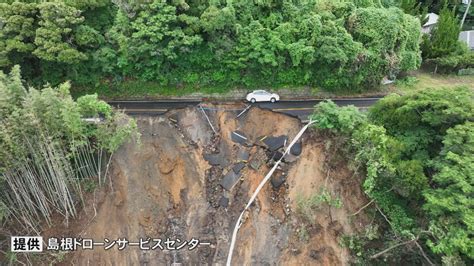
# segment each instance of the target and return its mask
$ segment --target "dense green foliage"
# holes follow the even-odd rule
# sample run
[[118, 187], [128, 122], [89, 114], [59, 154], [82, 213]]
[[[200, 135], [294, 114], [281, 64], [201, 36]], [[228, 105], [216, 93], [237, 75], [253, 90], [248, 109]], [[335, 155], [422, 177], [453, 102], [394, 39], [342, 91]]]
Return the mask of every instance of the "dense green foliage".
[[[6, 208], [10, 217], [19, 220], [23, 226], [33, 228], [43, 219], [50, 224], [52, 214], [56, 211], [67, 219], [76, 213], [75, 205], [78, 197], [81, 197], [80, 181], [98, 176], [100, 182], [102, 169], [101, 159], [104, 152], [112, 153], [137, 129], [134, 120], [127, 119], [123, 113], [116, 112], [105, 102], [98, 100], [97, 95], [85, 95], [74, 101], [69, 93], [69, 84], [65, 83], [55, 88], [47, 86], [40, 90], [24, 87], [20, 75], [20, 68], [16, 65], [9, 74], [0, 73], [0, 221], [4, 218]], [[83, 118], [100, 118], [105, 120], [100, 123], [86, 123]]]
[[440, 11], [438, 23], [435, 27], [431, 35], [424, 35], [422, 45], [421, 44], [423, 58], [425, 59], [424, 64], [432, 67], [435, 72], [446, 73], [450, 73], [457, 72], [462, 69], [474, 68], [474, 52], [470, 51], [469, 50], [464, 42], [459, 41], [458, 38], [460, 31], [459, 22], [454, 9], [450, 9], [446, 4]]
[[405, 13], [394, 4], [382, 5], [377, 1], [342, 1], [316, 0], [294, 1], [289, 0], [253, 1], [248, 0], [230, 1], [102, 1], [54, 1], [38, 3], [24, 3], [29, 1], [0, 4], [0, 19], [4, 25], [0, 35], [0, 67], [8, 69], [15, 64], [20, 64], [27, 80], [40, 83], [46, 81], [56, 84], [68, 79], [77, 84], [107, 84], [129, 80], [153, 81], [164, 86], [184, 87], [189, 86], [196, 88], [209, 86], [312, 85], [334, 90], [341, 89], [359, 91], [378, 86], [383, 77], [418, 68], [421, 62], [419, 50], [420, 32], [420, 23], [418, 19]]
[[474, 201], [474, 95], [471, 90], [463, 88], [455, 89], [428, 89], [403, 96], [395, 95], [387, 96], [370, 109], [367, 117], [352, 107], [339, 108], [331, 102], [322, 103], [317, 106], [313, 119], [318, 120], [316, 127], [328, 130], [344, 138], [348, 144], [357, 164], [364, 166], [365, 179], [363, 186], [365, 192], [387, 217], [392, 234], [397, 242], [416, 239], [431, 251], [431, 257], [438, 261], [459, 258], [470, 264], [474, 258], [474, 237], [473, 233]]
[[426, 58], [435, 58], [450, 55], [456, 52], [460, 43], [458, 40], [458, 38], [460, 31], [459, 26], [459, 22], [453, 10], [448, 9], [447, 5], [440, 11], [438, 22], [431, 35], [430, 39], [429, 46], [426, 52]]
[[424, 62], [427, 65], [435, 66], [438, 73], [444, 73], [442, 74], [451, 73], [456, 73], [460, 71], [465, 69], [469, 70], [474, 68], [474, 52], [465, 51], [467, 52], [462, 52], [455, 54], [447, 56], [443, 56], [438, 58], [428, 59]]

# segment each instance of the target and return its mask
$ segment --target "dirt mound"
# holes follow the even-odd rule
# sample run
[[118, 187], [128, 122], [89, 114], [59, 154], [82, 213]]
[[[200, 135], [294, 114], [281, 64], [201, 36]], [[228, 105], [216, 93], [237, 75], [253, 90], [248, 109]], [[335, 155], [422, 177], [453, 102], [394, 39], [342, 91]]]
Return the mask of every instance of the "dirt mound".
[[[111, 170], [111, 186], [107, 185], [92, 199], [88, 197], [87, 213], [81, 213], [82, 222], [67, 229], [70, 234], [91, 237], [100, 242], [125, 238], [135, 242], [140, 239], [153, 238], [190, 240], [194, 238], [209, 243], [191, 251], [141, 250], [135, 246], [130, 246], [120, 252], [115, 246], [109, 250], [97, 246], [93, 251], [77, 251], [65, 260], [64, 264], [95, 265], [135, 264], [156, 265], [177, 263], [192, 264], [225, 264], [234, 223], [250, 196], [271, 167], [273, 154], [262, 143], [261, 138], [265, 136], [287, 136], [290, 141], [302, 127], [299, 120], [279, 113], [253, 108], [237, 119], [236, 115], [241, 106], [208, 104], [205, 111], [218, 134], [214, 134], [200, 109], [190, 108], [170, 112], [162, 116], [137, 118], [138, 126], [142, 134], [140, 146], [129, 142], [113, 155]], [[353, 174], [342, 164], [328, 172], [327, 158], [322, 139], [306, 134], [302, 141], [302, 152], [293, 163], [285, 162], [279, 172], [288, 179], [277, 189], [268, 184], [259, 195], [254, 205], [248, 213], [239, 233], [233, 260], [234, 265], [265, 264], [321, 264], [325, 265], [344, 264], [349, 263], [349, 252], [339, 245], [338, 237], [358, 229], [347, 216], [365, 203], [358, 185], [346, 183]], [[331, 193], [340, 197], [344, 207], [332, 210], [329, 216], [325, 209], [316, 211], [315, 220], [308, 223], [308, 237], [304, 242], [298, 237], [302, 222], [297, 212], [296, 198], [309, 196], [319, 192], [323, 186]], [[220, 184], [228, 171], [237, 171], [239, 176], [226, 190]], [[232, 141], [231, 134], [236, 131], [242, 132], [248, 138], [248, 142], [241, 144]], [[66, 229], [48, 230], [46, 235], [61, 235]], [[206, 159], [218, 157], [225, 158], [212, 165]]]

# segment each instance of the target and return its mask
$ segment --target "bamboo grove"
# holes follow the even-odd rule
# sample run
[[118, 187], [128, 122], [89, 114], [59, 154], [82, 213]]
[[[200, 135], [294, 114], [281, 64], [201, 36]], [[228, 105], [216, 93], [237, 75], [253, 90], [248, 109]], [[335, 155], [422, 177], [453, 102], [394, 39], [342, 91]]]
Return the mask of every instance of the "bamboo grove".
[[[95, 178], [103, 184], [108, 166], [112, 153], [128, 138], [136, 132], [136, 123], [122, 113], [116, 112], [106, 103], [97, 99], [97, 95], [89, 95], [83, 96], [74, 101], [69, 92], [69, 84], [65, 83], [55, 88], [46, 86], [40, 90], [23, 87], [19, 67], [15, 66], [9, 74], [0, 73], [0, 218], [15, 219], [27, 229], [38, 230], [39, 222], [43, 221], [49, 225], [52, 223], [51, 217], [55, 213], [62, 215], [66, 222], [77, 215], [77, 206], [82, 200], [83, 181]], [[98, 123], [89, 123], [83, 118], [95, 118]]]

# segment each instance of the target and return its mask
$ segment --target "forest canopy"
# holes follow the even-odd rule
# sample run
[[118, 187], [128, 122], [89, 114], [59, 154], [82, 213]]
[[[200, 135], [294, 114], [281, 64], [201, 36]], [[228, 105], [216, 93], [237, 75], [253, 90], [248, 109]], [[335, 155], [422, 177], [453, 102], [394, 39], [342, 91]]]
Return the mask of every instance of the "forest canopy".
[[126, 80], [152, 81], [162, 86], [205, 86], [312, 85], [331, 90], [343, 89], [357, 91], [365, 90], [379, 85], [384, 76], [391, 78], [400, 72], [417, 69], [421, 61], [419, 48], [420, 38], [420, 21], [415, 17], [392, 5], [384, 6], [377, 1], [281, 0], [259, 1], [242, 0], [236, 1], [98, 1], [18, 1], [0, 4], [0, 68], [7, 71], [15, 64], [21, 65], [26, 80], [40, 84], [47, 82], [58, 84], [65, 80], [71, 80], [75, 84], [95, 85], [106, 82], [120, 82]]

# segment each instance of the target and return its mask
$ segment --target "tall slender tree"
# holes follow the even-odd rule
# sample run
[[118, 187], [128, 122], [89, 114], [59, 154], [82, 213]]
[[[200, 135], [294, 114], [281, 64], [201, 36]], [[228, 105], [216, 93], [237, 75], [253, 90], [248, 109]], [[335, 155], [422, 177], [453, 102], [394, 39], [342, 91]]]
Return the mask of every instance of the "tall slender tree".
[[435, 58], [449, 55], [453, 53], [457, 50], [458, 46], [458, 38], [460, 31], [458, 18], [457, 20], [456, 16], [455, 11], [448, 8], [446, 3], [441, 11], [439, 16], [438, 23], [433, 32], [430, 41], [430, 46], [428, 54], [428, 58]]

